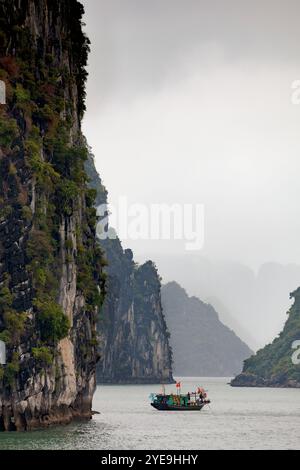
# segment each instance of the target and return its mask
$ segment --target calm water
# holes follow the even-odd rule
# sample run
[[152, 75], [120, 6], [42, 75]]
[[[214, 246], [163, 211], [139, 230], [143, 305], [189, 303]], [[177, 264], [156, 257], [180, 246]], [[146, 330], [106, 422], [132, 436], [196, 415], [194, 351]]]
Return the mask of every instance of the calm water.
[[[15, 434], [0, 434], [0, 449], [163, 449], [277, 449], [300, 449], [300, 390], [272, 389], [235, 389], [226, 385], [229, 379], [185, 379], [182, 384], [185, 391], [191, 390], [200, 384], [207, 388], [212, 401], [211, 409], [207, 408], [198, 413], [180, 412], [158, 412], [150, 407], [148, 398], [149, 394], [160, 390], [160, 386], [105, 386], [99, 387], [95, 396], [94, 409], [101, 412], [91, 422], [52, 429], [40, 432]], [[172, 385], [167, 390], [175, 390]]]

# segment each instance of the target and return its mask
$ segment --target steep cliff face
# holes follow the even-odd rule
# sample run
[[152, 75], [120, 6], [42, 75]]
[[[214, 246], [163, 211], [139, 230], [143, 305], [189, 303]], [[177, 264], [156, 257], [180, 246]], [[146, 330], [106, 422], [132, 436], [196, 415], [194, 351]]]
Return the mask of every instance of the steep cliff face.
[[74, 417], [90, 418], [95, 379], [97, 352], [96, 326], [98, 313], [103, 297], [102, 261], [101, 252], [95, 240], [96, 212], [94, 208], [94, 191], [88, 188], [84, 164], [87, 158], [87, 150], [81, 134], [80, 123], [84, 108], [85, 68], [89, 46], [81, 28], [82, 6], [75, 0], [0, 0], [0, 79], [6, 83], [7, 105], [0, 108], [0, 339], [5, 342], [7, 350], [7, 364], [0, 367], [0, 430], [21, 430], [68, 422]]
[[[172, 355], [169, 343], [169, 335], [161, 304], [161, 283], [155, 266], [151, 261], [141, 266], [135, 265], [132, 250], [123, 250], [120, 240], [117, 238], [100, 241], [101, 247], [105, 253], [108, 265], [107, 270], [107, 293], [99, 325], [101, 340], [100, 359], [98, 369], [98, 379], [100, 383], [166, 383], [173, 382], [172, 373]], [[97, 205], [106, 204], [107, 194], [96, 171], [92, 158], [90, 158], [87, 167], [91, 187], [97, 190]]]
[[[117, 254], [116, 264], [109, 266], [107, 283], [108, 291], [103, 313], [103, 319], [100, 325], [103, 346], [101, 358], [99, 362], [98, 377], [100, 383], [172, 383], [171, 352], [169, 345], [169, 336], [161, 305], [160, 282], [156, 268], [151, 261], [141, 266], [137, 267], [133, 261], [133, 253], [129, 250], [123, 251], [120, 244], [116, 254], [116, 246], [112, 248], [114, 258]], [[106, 248], [107, 259], [111, 260], [110, 250]], [[118, 264], [119, 269], [115, 270]]]
[[299, 362], [300, 354], [299, 350], [300, 338], [300, 288], [291, 294], [291, 298], [294, 298], [294, 303], [288, 314], [288, 319], [283, 330], [275, 340], [246, 361], [244, 367], [243, 372], [234, 379], [231, 384], [232, 386], [261, 387], [300, 388], [300, 366]]
[[242, 370], [243, 362], [253, 353], [248, 346], [239, 339], [233, 331], [228, 328], [220, 321], [217, 313], [212, 306], [195, 297], [189, 297], [184, 289], [176, 283], [172, 282], [162, 287], [162, 299], [165, 316], [171, 335], [171, 344], [174, 355], [174, 371], [175, 375], [231, 377]]

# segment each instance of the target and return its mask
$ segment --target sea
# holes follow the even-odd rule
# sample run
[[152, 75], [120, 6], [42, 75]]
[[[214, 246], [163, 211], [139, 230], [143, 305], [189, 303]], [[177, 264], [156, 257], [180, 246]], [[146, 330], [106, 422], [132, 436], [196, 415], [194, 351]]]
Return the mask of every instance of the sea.
[[[103, 385], [98, 387], [94, 399], [94, 410], [100, 413], [88, 422], [74, 423], [67, 426], [56, 427], [41, 431], [18, 433], [0, 433], [0, 450], [7, 450], [133, 450], [163, 450], [250, 449], [300, 449], [300, 389], [231, 388], [228, 384], [230, 378], [181, 378], [182, 392], [194, 391], [200, 385], [207, 390], [211, 404], [199, 412], [164, 412], [153, 409], [150, 405], [149, 394], [161, 392], [161, 387], [157, 385]], [[174, 385], [167, 385], [166, 392], [176, 391]]]

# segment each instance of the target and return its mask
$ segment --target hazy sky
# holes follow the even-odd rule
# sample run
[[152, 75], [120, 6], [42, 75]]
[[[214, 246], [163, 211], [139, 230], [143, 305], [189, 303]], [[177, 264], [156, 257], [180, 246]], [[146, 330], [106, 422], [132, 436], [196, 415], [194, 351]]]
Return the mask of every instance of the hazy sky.
[[[293, 262], [300, 263], [300, 157], [300, 106], [291, 105], [291, 83], [300, 78], [300, 1], [295, 0], [85, 0], [87, 32], [92, 42], [92, 52], [90, 57], [87, 105], [88, 109], [84, 122], [84, 131], [95, 154], [97, 167], [109, 192], [111, 202], [116, 203], [119, 196], [127, 195], [129, 202], [150, 203], [204, 203], [206, 211], [204, 256], [237, 260], [255, 267], [266, 261]], [[160, 242], [130, 242], [139, 256], [147, 258], [149, 253], [168, 251], [184, 252], [183, 244]]]

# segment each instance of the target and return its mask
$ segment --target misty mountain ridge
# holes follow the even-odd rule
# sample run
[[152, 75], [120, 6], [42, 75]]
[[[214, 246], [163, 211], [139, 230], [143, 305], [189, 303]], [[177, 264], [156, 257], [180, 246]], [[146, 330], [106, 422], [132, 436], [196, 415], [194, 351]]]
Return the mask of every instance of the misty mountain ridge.
[[[277, 336], [282, 329], [286, 320], [286, 313], [290, 307], [289, 295], [290, 291], [297, 288], [300, 282], [300, 266], [295, 264], [284, 265], [273, 262], [263, 264], [256, 273], [253, 269], [241, 263], [230, 261], [212, 260], [196, 254], [165, 255], [157, 252], [155, 258], [164, 282], [172, 282], [176, 271], [176, 281], [185, 287], [189, 295], [193, 295], [210, 303], [215, 307], [222, 322], [235, 331], [237, 335], [253, 349], [258, 350]], [[139, 260], [143, 259], [140, 255]]]
[[162, 287], [162, 300], [164, 312], [168, 327], [171, 334], [170, 343], [173, 350], [174, 366], [173, 364], [174, 374], [180, 376], [220, 376], [229, 377], [242, 370], [244, 360], [253, 354], [250, 348], [231, 330], [220, 321], [218, 314], [212, 306], [195, 297], [189, 297], [185, 290], [174, 281]]

